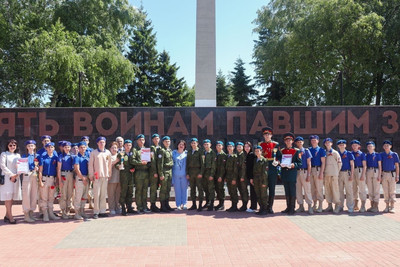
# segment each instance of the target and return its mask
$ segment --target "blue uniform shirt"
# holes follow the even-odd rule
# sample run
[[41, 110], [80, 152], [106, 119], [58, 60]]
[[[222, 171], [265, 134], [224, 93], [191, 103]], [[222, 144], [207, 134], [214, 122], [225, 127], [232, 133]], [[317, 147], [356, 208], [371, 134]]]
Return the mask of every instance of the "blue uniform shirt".
[[340, 150], [338, 151], [340, 155], [342, 160], [342, 164], [341, 171], [346, 171], [351, 170], [351, 168], [350, 161], [354, 161], [354, 155], [350, 152], [346, 150], [342, 153], [341, 154]]
[[[43, 157], [46, 153], [47, 155], [47, 150], [45, 148], [41, 148], [38, 152], [37, 150], [37, 154], [41, 157]], [[54, 150], [53, 155], [54, 155], [58, 157], [58, 153], [55, 151]]]
[[309, 150], [312, 156], [311, 161], [311, 163], [312, 167], [316, 166], [320, 167], [322, 164], [321, 159], [322, 157], [326, 157], [326, 153], [325, 149], [320, 148], [322, 147], [317, 146], [316, 148], [310, 147]]
[[79, 169], [83, 176], [87, 176], [88, 174], [88, 168], [89, 158], [86, 154], [82, 156], [79, 152], [78, 154], [74, 159], [74, 164], [79, 164]]
[[311, 153], [309, 149], [302, 148], [301, 150], [300, 148], [300, 153], [302, 160], [302, 164], [300, 168], [302, 169], [306, 169], [308, 168], [307, 164], [307, 160], [308, 158], [312, 158], [312, 157]]
[[57, 169], [57, 162], [58, 158], [54, 153], [52, 157], [50, 157], [46, 152], [39, 160], [39, 166], [43, 166], [43, 170], [42, 174], [46, 176], [56, 176], [57, 172], [56, 167]]
[[62, 153], [58, 158], [58, 162], [61, 162], [61, 170], [64, 171], [72, 171], [74, 166], [74, 156], [70, 154], [68, 154]]
[[390, 151], [388, 155], [386, 152], [382, 152], [381, 154], [382, 164], [382, 170], [385, 171], [395, 171], [395, 163], [399, 163], [399, 158], [397, 153]]
[[23, 157], [21, 158], [28, 158], [28, 163], [30, 171], [33, 171], [35, 167], [34, 160], [36, 157], [39, 161], [39, 155], [37, 154], [25, 154], [21, 156]]
[[85, 155], [88, 157], [90, 157], [90, 153], [94, 150], [92, 148], [88, 147], [87, 148], [85, 152]]
[[364, 152], [363, 154], [363, 152], [359, 150], [360, 151], [355, 152], [353, 151], [351, 152], [353, 155], [355, 159], [355, 167], [363, 167], [363, 165], [362, 161], [366, 161], [366, 156]]
[[381, 161], [381, 154], [379, 153], [373, 152], [372, 154], [368, 153], [366, 154], [367, 168], [378, 168], [378, 161]]

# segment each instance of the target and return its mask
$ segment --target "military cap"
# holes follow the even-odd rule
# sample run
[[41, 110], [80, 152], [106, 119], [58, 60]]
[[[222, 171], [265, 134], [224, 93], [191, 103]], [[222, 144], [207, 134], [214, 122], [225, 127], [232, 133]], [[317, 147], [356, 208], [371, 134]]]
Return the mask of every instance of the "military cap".
[[217, 141], [216, 144], [219, 145], [217, 144], [223, 145], [225, 144], [221, 141]]
[[351, 145], [356, 144], [361, 145], [360, 141], [356, 140], [352, 140], [350, 143]]
[[156, 137], [160, 137], [159, 134], [156, 133], [151, 136], [152, 139]]
[[97, 143], [102, 140], [106, 141], [106, 138], [102, 136], [101, 136], [96, 139], [96, 143]]
[[28, 144], [32, 144], [36, 145], [36, 141], [34, 140], [28, 140], [25, 142], [25, 146], [30, 145]]
[[375, 143], [372, 141], [368, 141], [367, 143], [366, 141], [366, 146], [371, 145], [375, 146]]
[[164, 136], [162, 139], [162, 141], [169, 140], [170, 140], [170, 137], [168, 136]]
[[262, 150], [262, 147], [258, 145], [253, 147], [255, 148], [253, 149], [258, 149]]
[[146, 137], [142, 134], [140, 134], [136, 136], [136, 140], [141, 139], [139, 138], [144, 138]]
[[385, 140], [383, 143], [383, 145], [387, 144], [392, 145], [392, 142], [389, 140]]
[[41, 135], [41, 140], [48, 139], [52, 140], [51, 139], [51, 136], [47, 135], [43, 135], [42, 137]]
[[128, 139], [127, 138], [124, 142], [124, 144], [128, 143], [132, 143], [132, 140]]
[[329, 138], [324, 139], [323, 143], [324, 143], [328, 141], [332, 143], [333, 143], [333, 142], [332, 138], [331, 138], [327, 137]]
[[273, 132], [272, 128], [270, 127], [265, 127], [263, 128], [262, 129], [262, 133], [264, 134], [268, 133], [272, 134]]
[[203, 141], [203, 145], [205, 143], [210, 143], [212, 142], [208, 139], [206, 139]]
[[53, 147], [55, 146], [54, 142], [50, 142], [45, 145], [46, 148], [50, 146], [54, 146]]
[[237, 141], [236, 146], [240, 145], [243, 146], [245, 145], [241, 142], [238, 142]]
[[86, 139], [89, 140], [91, 139], [87, 136], [82, 136], [81, 138], [81, 142], [82, 141]]
[[234, 146], [234, 143], [233, 142], [229, 142], [228, 141], [227, 146]]
[[318, 140], [320, 139], [318, 135], [310, 135], [309, 138], [309, 140], [315, 139]]
[[71, 146], [71, 142], [67, 141], [63, 141], [62, 145], [65, 146]]
[[287, 132], [289, 133], [285, 133], [283, 136], [283, 139], [286, 140], [286, 139], [290, 139], [294, 140], [295, 138], [294, 134], [290, 132]]
[[191, 140], [189, 141], [194, 142], [198, 142], [198, 139], [196, 138], [191, 138]]
[[84, 141], [82, 141], [78, 143], [77, 146], [79, 147], [85, 145], [83, 146], [87, 146], [87, 143]]
[[63, 140], [58, 142], [58, 146], [64, 146], [64, 144], [62, 144], [66, 141]]
[[294, 142], [300, 141], [304, 141], [304, 138], [300, 136], [297, 136], [294, 140]]
[[[72, 142], [71, 147], [79, 146], [79, 143], [73, 143]], [[82, 142], [83, 142], [83, 141], [82, 140]], [[85, 143], [86, 145], [86, 142]]]
[[341, 144], [347, 144], [347, 141], [342, 139], [340, 140], [338, 140], [336, 144], [338, 145]]

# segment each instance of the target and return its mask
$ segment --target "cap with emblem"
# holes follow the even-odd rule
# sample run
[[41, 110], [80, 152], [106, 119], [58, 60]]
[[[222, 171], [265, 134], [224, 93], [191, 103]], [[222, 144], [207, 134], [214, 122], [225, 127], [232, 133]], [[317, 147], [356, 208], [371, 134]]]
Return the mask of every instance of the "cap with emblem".
[[124, 142], [124, 144], [129, 143], [131, 143], [132, 145], [132, 140], [128, 139], [127, 138]]
[[294, 134], [290, 132], [287, 132], [289, 133], [285, 133], [283, 136], [283, 139], [286, 140], [286, 139], [290, 139], [294, 140], [295, 138]]
[[338, 145], [343, 144], [347, 144], [347, 141], [342, 139], [340, 140], [338, 140], [336, 144]]
[[142, 134], [140, 134], [136, 136], [136, 140], [141, 139], [139, 138], [144, 138], [146, 137]]
[[217, 141], [216, 144], [218, 145], [222, 145], [225, 144], [221, 141]]
[[361, 145], [360, 141], [356, 140], [352, 140], [350, 144], [352, 145], [355, 144]]
[[245, 145], [241, 142], [237, 142], [236, 145], [237, 146], [243, 146]]
[[326, 141], [333, 143], [333, 142], [332, 138], [327, 137], [329, 138], [324, 139], [323, 143], [328, 142]]
[[41, 135], [41, 140], [47, 139], [51, 140], [51, 136], [47, 135], [43, 135], [42, 137]]
[[52, 146], [54, 147], [55, 146], [54, 142], [50, 142], [45, 145], [46, 148]]
[[366, 141], [366, 146], [371, 145], [375, 146], [375, 143], [372, 141], [368, 141], [367, 143]]
[[65, 146], [71, 146], [71, 142], [67, 141], [63, 141], [62, 145]]
[[160, 137], [159, 134], [156, 133], [151, 136], [152, 139], [156, 137]]
[[268, 133], [269, 134], [273, 134], [273, 131], [271, 127], [265, 127], [261, 129], [263, 130], [262, 131], [263, 135]]
[[106, 138], [102, 136], [101, 136], [96, 139], [96, 143], [98, 143], [98, 142], [103, 140], [106, 141]]
[[81, 146], [86, 146], [87, 145], [85, 141], [82, 141], [77, 144], [79, 148]]
[[196, 138], [191, 138], [191, 142], [198, 142], [198, 139]]
[[315, 139], [318, 140], [320, 139], [318, 135], [310, 135], [309, 138], [309, 140]]
[[294, 142], [300, 141], [304, 141], [304, 138], [300, 136], [297, 136], [294, 140]]
[[208, 139], [205, 139], [203, 142], [203, 144], [207, 143], [211, 143], [212, 142]]
[[229, 142], [228, 141], [227, 146], [234, 146], [234, 143], [233, 142]]
[[81, 142], [82, 141], [86, 139], [89, 140], [91, 139], [87, 136], [82, 136], [81, 138]]
[[387, 144], [392, 145], [392, 142], [389, 140], [385, 140], [383, 143], [383, 145]]
[[170, 137], [168, 136], [164, 136], [162, 139], [162, 141], [169, 140], [170, 140]]
[[36, 145], [36, 141], [34, 140], [28, 140], [25, 142], [25, 146], [31, 144], [32, 144]]
[[253, 147], [255, 148], [253, 149], [258, 149], [262, 150], [262, 147], [258, 145]]

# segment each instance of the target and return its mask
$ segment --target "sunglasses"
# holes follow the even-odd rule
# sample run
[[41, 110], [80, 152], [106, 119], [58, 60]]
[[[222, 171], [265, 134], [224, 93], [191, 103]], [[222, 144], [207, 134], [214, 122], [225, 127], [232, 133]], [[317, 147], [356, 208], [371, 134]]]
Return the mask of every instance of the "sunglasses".
[[8, 147], [16, 147], [16, 144], [9, 144]]

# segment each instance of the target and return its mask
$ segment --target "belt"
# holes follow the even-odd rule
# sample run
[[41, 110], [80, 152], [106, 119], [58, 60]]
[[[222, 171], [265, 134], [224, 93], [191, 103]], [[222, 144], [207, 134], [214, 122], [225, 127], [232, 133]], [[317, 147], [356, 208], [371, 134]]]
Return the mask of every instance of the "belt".
[[60, 170], [63, 172], [72, 172], [72, 170]]
[[363, 166], [355, 166], [355, 168], [363, 168]]
[[369, 167], [366, 169], [371, 170], [375, 170], [379, 168], [375, 167]]
[[54, 176], [43, 175], [43, 177], [50, 178], [54, 178]]
[[318, 168], [322, 166], [320, 166], [312, 166], [312, 168]]
[[340, 172], [349, 172], [350, 170], [351, 169], [347, 170], [340, 170]]
[[267, 158], [268, 161], [273, 161], [275, 159], [271, 158]]
[[394, 170], [390, 171], [382, 171], [386, 173], [392, 173], [396, 171]]
[[304, 168], [299, 168], [298, 170], [304, 171], [308, 170]]
[[78, 179], [78, 181], [83, 181], [83, 179]]

